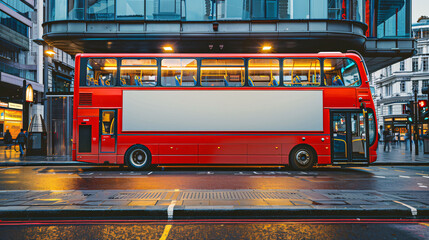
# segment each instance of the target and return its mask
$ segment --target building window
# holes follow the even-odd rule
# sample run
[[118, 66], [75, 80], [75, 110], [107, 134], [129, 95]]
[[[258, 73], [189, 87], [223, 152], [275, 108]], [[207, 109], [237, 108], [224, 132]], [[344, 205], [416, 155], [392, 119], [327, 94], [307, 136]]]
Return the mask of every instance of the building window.
[[423, 57], [422, 60], [422, 67], [423, 71], [428, 71], [428, 57]]
[[402, 93], [406, 91], [406, 82], [405, 81], [401, 81], [400, 86], [400, 90]]
[[404, 71], [405, 69], [405, 65], [404, 61], [401, 61], [400, 64], [400, 71]]
[[[66, 9], [67, 4], [67, 0], [50, 0], [48, 4], [49, 8], [49, 19], [50, 21], [59, 20], [63, 20], [67, 19], [67, 7]], [[15, 1], [18, 2], [20, 1]]]
[[222, 0], [218, 0], [217, 3], [217, 19], [221, 20], [224, 19], [230, 19], [245, 20], [249, 19], [250, 11], [250, 5], [249, 0], [238, 0], [234, 1]]
[[117, 19], [136, 19], [136, 18], [140, 19], [144, 17], [144, 1], [136, 0], [123, 0], [121, 1], [117, 1], [116, 8], [116, 13]]
[[418, 70], [418, 58], [413, 58], [412, 61], [412, 70], [413, 72], [417, 72]]
[[393, 109], [392, 105], [389, 105], [388, 108], [388, 115], [392, 115], [393, 113]]
[[413, 81], [412, 84], [412, 90], [413, 92], [416, 91], [418, 92], [419, 90], [418, 85], [418, 81]]
[[429, 87], [429, 80], [423, 80], [422, 84], [422, 88]]
[[91, 1], [88, 1], [87, 12], [87, 19], [92, 20], [113, 20], [114, 18], [114, 11], [115, 1], [113, 0], [95, 0]]
[[22, 35], [26, 37], [28, 37], [28, 31], [29, 27], [12, 17], [2, 11], [0, 11], [0, 24], [5, 26]]
[[215, 3], [216, 5], [216, 1], [207, 0], [203, 1], [199, 0], [195, 1], [185, 1], [185, 7], [182, 11], [182, 19], [184, 18], [188, 21], [199, 21], [212, 20], [215, 18], [216, 8]]
[[392, 84], [389, 84], [385, 86], [385, 94], [386, 96], [390, 96], [392, 93]]

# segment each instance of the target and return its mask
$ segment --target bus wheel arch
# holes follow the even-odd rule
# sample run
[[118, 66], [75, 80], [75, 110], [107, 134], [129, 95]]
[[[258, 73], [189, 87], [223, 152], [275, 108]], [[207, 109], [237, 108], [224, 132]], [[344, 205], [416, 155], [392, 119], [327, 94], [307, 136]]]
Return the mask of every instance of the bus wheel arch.
[[317, 154], [314, 148], [311, 146], [307, 144], [299, 144], [292, 149], [289, 154], [289, 165], [295, 170], [310, 170], [317, 162]]
[[129, 167], [135, 170], [142, 170], [149, 169], [152, 163], [152, 155], [150, 151], [146, 146], [140, 144], [136, 144], [127, 149], [127, 150], [124, 156], [124, 163]]

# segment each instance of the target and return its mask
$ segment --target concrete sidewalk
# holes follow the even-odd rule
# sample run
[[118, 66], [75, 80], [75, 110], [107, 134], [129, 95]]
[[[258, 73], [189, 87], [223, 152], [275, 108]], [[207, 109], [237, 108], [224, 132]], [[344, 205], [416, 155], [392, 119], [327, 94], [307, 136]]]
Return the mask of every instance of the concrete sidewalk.
[[[20, 153], [15, 151], [14, 149], [8, 150], [5, 149], [5, 146], [0, 146], [0, 166], [29, 166], [52, 165], [91, 165], [83, 162], [72, 161], [71, 156], [26, 156], [20, 157]], [[423, 154], [423, 147], [421, 146], [420, 150], [419, 155], [415, 155], [415, 153], [405, 149], [405, 145], [403, 143], [400, 145], [392, 145], [391, 150], [387, 152], [383, 151], [384, 143], [380, 143], [377, 153], [378, 155], [377, 161], [372, 165], [406, 165], [429, 166], [429, 154]]]
[[263, 219], [286, 218], [417, 218], [429, 218], [429, 194], [425, 191], [413, 191], [383, 192], [367, 190], [260, 190], [236, 189], [234, 190], [85, 190], [63, 191], [0, 191], [0, 219], [6, 220], [21, 219], [39, 219], [54, 218], [66, 219], [83, 217], [88, 218], [115, 218], [164, 219], [164, 220], [209, 218], [259, 218]]

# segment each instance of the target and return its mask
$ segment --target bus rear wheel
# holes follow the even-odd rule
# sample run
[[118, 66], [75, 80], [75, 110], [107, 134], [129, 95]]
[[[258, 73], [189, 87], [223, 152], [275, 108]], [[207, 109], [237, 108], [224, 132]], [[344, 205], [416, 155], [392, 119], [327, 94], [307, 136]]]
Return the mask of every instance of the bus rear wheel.
[[316, 161], [316, 155], [314, 151], [311, 147], [303, 145], [302, 145], [295, 147], [292, 151], [290, 155], [290, 164], [294, 170], [309, 170], [312, 168]]
[[152, 156], [149, 149], [146, 147], [142, 145], [134, 145], [128, 149], [125, 155], [125, 162], [127, 166], [135, 170], [143, 170], [148, 169], [151, 165]]

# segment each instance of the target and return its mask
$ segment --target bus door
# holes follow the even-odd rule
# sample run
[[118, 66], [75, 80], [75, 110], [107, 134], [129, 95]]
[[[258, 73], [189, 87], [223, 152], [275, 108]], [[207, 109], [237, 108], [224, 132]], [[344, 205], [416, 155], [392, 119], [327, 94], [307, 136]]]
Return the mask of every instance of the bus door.
[[99, 126], [99, 113], [98, 109], [79, 109], [80, 115], [77, 120], [78, 121], [77, 138], [77, 160], [80, 160], [88, 162], [98, 163], [99, 143]]
[[359, 110], [355, 111], [331, 111], [331, 148], [333, 163], [342, 164], [369, 164], [369, 152], [368, 127], [368, 117], [365, 110]]
[[115, 158], [117, 141], [117, 110], [113, 110], [109, 109], [110, 110], [100, 110], [100, 163], [109, 162], [114, 163], [116, 162]]

